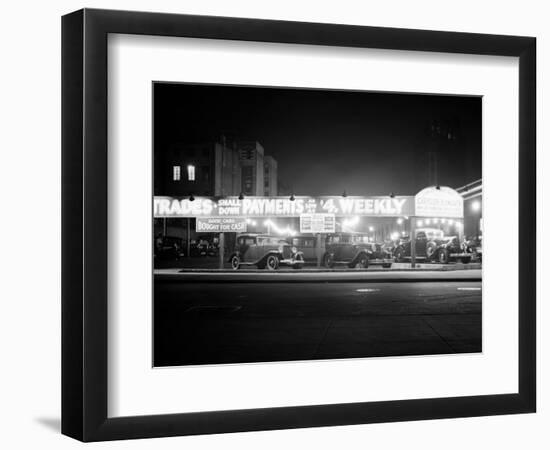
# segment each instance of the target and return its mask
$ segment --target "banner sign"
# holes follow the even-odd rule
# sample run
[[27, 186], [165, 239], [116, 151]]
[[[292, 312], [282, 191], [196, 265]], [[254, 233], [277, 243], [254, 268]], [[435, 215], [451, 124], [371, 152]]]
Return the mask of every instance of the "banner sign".
[[237, 197], [214, 198], [210, 197], [195, 197], [192, 202], [188, 198], [154, 197], [154, 217], [256, 217], [298, 217], [303, 214], [332, 214], [336, 216], [414, 216], [414, 196], [408, 196], [349, 197], [335, 196], [311, 197], [297, 196], [292, 200], [288, 197], [245, 197], [242, 201]]
[[335, 226], [336, 222], [334, 214], [301, 214], [300, 217], [300, 233], [335, 233]]
[[443, 186], [438, 187], [433, 187], [425, 188], [415, 196], [415, 216], [420, 217], [463, 218], [463, 197], [457, 192], [451, 188]]
[[247, 231], [247, 223], [246, 219], [242, 218], [218, 217], [213, 217], [209, 218], [196, 218], [196, 232], [210, 232], [214, 233], [227, 232], [233, 232], [242, 233]]

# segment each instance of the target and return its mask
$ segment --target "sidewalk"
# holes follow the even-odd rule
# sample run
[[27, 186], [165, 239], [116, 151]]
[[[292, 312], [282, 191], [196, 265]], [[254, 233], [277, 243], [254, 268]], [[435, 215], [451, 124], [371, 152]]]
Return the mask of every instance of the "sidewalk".
[[323, 271], [313, 270], [280, 270], [275, 272], [261, 271], [226, 271], [185, 270], [177, 269], [157, 269], [153, 272], [157, 281], [214, 282], [340, 282], [348, 282], [352, 281], [365, 282], [387, 282], [436, 281], [481, 281], [482, 272], [480, 268], [467, 270], [433, 269], [385, 270], [364, 270], [360, 271], [328, 270]]

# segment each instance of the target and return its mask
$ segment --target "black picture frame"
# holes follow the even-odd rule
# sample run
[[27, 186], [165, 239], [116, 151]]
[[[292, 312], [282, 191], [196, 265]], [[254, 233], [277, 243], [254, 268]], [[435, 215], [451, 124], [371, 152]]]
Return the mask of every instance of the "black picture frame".
[[[62, 433], [83, 441], [91, 441], [341, 425], [535, 412], [536, 404], [536, 58], [536, 38], [529, 37], [477, 34], [234, 18], [84, 9], [62, 17]], [[200, 38], [436, 52], [519, 57], [519, 231], [521, 242], [517, 249], [519, 256], [519, 392], [493, 395], [270, 408], [107, 418], [107, 192], [107, 37], [109, 33]]]

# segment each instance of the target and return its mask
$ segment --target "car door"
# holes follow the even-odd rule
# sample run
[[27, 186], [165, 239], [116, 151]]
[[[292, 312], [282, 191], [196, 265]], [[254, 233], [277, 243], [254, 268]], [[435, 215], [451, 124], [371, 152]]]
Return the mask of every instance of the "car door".
[[416, 256], [419, 257], [426, 257], [427, 241], [428, 243], [427, 237], [425, 232], [419, 232], [417, 235], [415, 242]]
[[242, 262], [251, 262], [251, 253], [253, 253], [254, 243], [254, 238], [249, 236], [246, 236], [239, 238], [239, 249]]

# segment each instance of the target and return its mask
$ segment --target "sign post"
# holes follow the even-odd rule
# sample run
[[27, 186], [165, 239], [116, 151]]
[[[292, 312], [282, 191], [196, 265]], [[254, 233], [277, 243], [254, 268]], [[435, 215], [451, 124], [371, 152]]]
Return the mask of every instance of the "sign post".
[[225, 234], [226, 233], [222, 232], [219, 235], [219, 269], [223, 269], [224, 267], [225, 253]]
[[416, 260], [416, 217], [411, 217], [410, 235], [411, 249], [411, 268], [415, 268]]
[[317, 264], [317, 268], [321, 268], [322, 258], [322, 247], [321, 245], [323, 237], [324, 239], [324, 234], [319, 233], [318, 235], [317, 233], [316, 248]]

